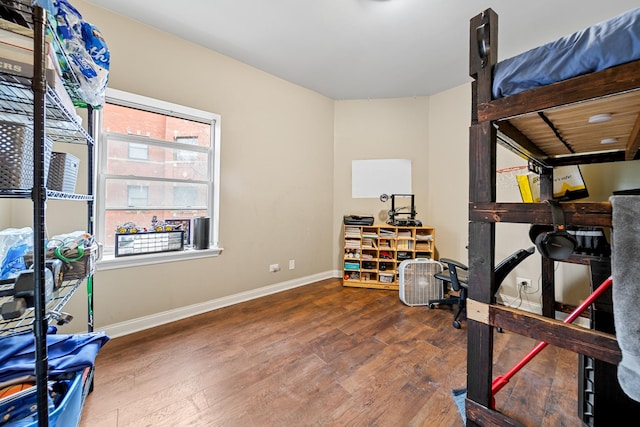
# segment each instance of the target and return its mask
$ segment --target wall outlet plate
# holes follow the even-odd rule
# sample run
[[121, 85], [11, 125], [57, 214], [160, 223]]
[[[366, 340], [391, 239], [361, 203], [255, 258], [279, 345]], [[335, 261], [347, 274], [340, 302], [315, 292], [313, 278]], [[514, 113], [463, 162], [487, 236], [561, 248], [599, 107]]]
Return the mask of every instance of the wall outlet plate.
[[518, 277], [516, 279], [517, 286], [520, 287], [527, 289], [531, 289], [532, 287], [532, 283], [531, 279]]

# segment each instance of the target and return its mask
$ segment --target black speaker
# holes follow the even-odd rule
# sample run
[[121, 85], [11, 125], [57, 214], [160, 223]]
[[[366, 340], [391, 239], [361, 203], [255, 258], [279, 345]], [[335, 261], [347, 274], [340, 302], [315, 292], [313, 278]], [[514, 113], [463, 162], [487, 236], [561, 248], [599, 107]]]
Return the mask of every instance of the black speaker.
[[571, 234], [566, 231], [564, 222], [564, 214], [562, 208], [558, 202], [551, 200], [544, 200], [550, 207], [552, 212], [553, 226], [535, 224], [531, 226], [529, 234], [532, 241], [543, 256], [555, 260], [563, 260], [569, 258], [574, 251], [577, 245], [577, 241]]
[[210, 244], [209, 240], [210, 228], [210, 217], [195, 217], [194, 220], [194, 231], [193, 235], [194, 241], [194, 249], [199, 250], [208, 249]]

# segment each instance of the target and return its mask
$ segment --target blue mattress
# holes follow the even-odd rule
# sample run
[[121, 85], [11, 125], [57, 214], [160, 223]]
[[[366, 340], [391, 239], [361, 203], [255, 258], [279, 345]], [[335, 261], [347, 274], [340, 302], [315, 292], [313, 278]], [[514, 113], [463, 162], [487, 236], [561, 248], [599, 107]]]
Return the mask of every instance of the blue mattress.
[[493, 97], [498, 98], [519, 93], [531, 89], [611, 67], [635, 60], [640, 59], [640, 8], [637, 8], [550, 43], [543, 45], [498, 63], [494, 68]]

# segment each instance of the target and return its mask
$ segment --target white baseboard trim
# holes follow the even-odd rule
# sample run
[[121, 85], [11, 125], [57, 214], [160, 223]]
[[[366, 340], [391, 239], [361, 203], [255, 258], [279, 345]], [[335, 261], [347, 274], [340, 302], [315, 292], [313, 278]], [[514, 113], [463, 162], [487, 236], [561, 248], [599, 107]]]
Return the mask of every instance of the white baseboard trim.
[[235, 294], [212, 300], [154, 314], [110, 325], [99, 329], [107, 334], [111, 338], [122, 336], [193, 316], [214, 310], [265, 296], [286, 290], [306, 285], [330, 278], [341, 277], [341, 271], [329, 271], [299, 278]]

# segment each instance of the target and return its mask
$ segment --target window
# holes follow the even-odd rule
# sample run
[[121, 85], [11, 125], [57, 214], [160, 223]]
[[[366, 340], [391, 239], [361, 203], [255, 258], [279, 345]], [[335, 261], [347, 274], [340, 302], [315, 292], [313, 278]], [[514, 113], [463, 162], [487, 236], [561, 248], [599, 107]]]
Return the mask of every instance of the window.
[[129, 143], [128, 148], [128, 155], [129, 159], [148, 160], [148, 145], [144, 144], [134, 143]]
[[127, 207], [143, 207], [148, 205], [148, 186], [128, 185], [127, 188]]
[[178, 219], [182, 220], [205, 216], [211, 217], [211, 248], [218, 251], [219, 149], [220, 117], [214, 114], [108, 88], [105, 104], [99, 114], [99, 125], [96, 205], [97, 213], [95, 234], [104, 247], [104, 255], [108, 259], [114, 252], [116, 230], [120, 224], [132, 223], [143, 229], [150, 229], [154, 217], [161, 221]]
[[[192, 161], [197, 158], [197, 154], [191, 151], [185, 150], [175, 150], [175, 160], [180, 161]], [[177, 136], [175, 139], [177, 143], [194, 145], [198, 145], [198, 137], [183, 137]]]

